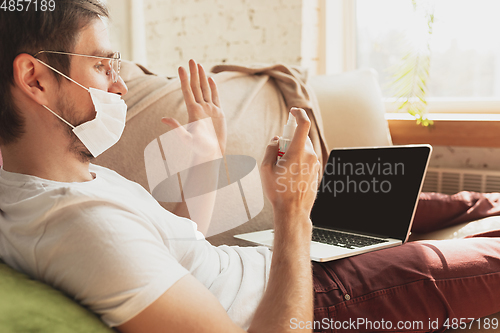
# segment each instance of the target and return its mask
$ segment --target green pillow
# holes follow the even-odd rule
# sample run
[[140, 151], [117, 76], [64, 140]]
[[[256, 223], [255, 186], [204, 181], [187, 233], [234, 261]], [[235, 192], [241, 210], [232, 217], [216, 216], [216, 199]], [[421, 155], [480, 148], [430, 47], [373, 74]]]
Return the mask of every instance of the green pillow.
[[30, 332], [43, 333], [80, 333], [108, 333], [116, 331], [106, 326], [96, 315], [61, 292], [41, 282], [31, 279], [27, 275], [20, 273], [9, 267], [0, 260], [0, 333], [26, 333]]

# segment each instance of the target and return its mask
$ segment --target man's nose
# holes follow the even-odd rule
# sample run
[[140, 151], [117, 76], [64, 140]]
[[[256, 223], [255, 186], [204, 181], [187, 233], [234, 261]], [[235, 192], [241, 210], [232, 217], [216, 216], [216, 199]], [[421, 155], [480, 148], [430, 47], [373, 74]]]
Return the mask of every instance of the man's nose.
[[117, 82], [112, 84], [108, 90], [108, 92], [113, 93], [120, 94], [118, 95], [124, 96], [128, 91], [128, 89], [125, 83], [121, 77], [119, 75], [118, 78]]

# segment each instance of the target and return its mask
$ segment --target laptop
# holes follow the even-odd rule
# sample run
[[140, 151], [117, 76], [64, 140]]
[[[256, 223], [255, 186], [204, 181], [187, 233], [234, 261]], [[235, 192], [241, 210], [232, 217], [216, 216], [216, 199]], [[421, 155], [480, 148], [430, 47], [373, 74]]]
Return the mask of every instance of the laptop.
[[[330, 153], [310, 216], [313, 226], [313, 234], [311, 244], [311, 260], [320, 262], [330, 261], [403, 244], [409, 237], [413, 219], [432, 150], [431, 145], [400, 145], [398, 146], [333, 149]], [[237, 235], [233, 237], [261, 245], [273, 247], [273, 230], [261, 231]]]

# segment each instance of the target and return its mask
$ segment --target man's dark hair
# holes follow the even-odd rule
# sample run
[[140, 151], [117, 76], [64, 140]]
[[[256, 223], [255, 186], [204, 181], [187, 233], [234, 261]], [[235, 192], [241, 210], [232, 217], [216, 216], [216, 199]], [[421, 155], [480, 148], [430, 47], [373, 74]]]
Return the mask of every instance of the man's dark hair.
[[[56, 0], [54, 11], [47, 10], [43, 11], [32, 4], [27, 10], [19, 11], [0, 10], [0, 143], [7, 144], [15, 142], [24, 132], [24, 120], [15, 106], [10, 89], [13, 84], [13, 61], [20, 53], [27, 53], [33, 55], [42, 50], [51, 51], [72, 52], [75, 47], [79, 32], [94, 19], [101, 17], [109, 17], [107, 8], [98, 0]], [[49, 54], [43, 53], [36, 57], [49, 64], [69, 76], [71, 57], [66, 55]], [[60, 76], [53, 72], [59, 83]]]

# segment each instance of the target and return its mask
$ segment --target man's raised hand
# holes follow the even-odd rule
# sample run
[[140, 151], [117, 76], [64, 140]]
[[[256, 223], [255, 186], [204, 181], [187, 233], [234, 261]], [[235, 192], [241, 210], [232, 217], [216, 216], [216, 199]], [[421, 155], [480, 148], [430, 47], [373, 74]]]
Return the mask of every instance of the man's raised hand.
[[[203, 67], [193, 60], [189, 60], [189, 76], [187, 70], [183, 67], [179, 67], [178, 73], [181, 83], [181, 87], [188, 114], [188, 119], [189, 123], [210, 117], [212, 121], [220, 148], [222, 154], [224, 154], [227, 140], [227, 132], [225, 116], [221, 107], [218, 91], [215, 81], [211, 78], [208, 78]], [[174, 118], [164, 117], [161, 122], [169, 125], [173, 128], [181, 127], [180, 123]]]

